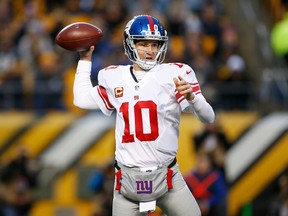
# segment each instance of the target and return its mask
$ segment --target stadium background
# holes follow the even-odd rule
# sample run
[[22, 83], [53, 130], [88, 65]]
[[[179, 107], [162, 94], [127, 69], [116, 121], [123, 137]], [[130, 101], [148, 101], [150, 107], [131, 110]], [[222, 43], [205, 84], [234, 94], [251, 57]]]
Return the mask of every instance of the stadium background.
[[[225, 166], [229, 182], [228, 201], [229, 215], [264, 215], [273, 200], [279, 193], [277, 185], [280, 176], [287, 172], [288, 152], [288, 114], [287, 65], [284, 54], [276, 51], [270, 42], [271, 34], [276, 24], [284, 19], [286, 1], [277, 0], [212, 0], [208, 1], [196, 0], [161, 0], [157, 1], [109, 0], [63, 0], [59, 1], [37, 0], [20, 0], [16, 1], [0, 0], [0, 7], [0, 146], [0, 167], [2, 176], [7, 165], [21, 154], [28, 154], [37, 179], [37, 184], [29, 189], [29, 194], [25, 199], [34, 201], [29, 215], [84, 216], [91, 215], [103, 206], [103, 193], [91, 191], [90, 179], [96, 171], [104, 171], [107, 176], [113, 160], [114, 143], [113, 118], [107, 118], [97, 111], [89, 112], [75, 108], [72, 103], [72, 85], [78, 57], [77, 53], [68, 52], [55, 45], [54, 40], [56, 34], [66, 25], [78, 21], [90, 22], [100, 27], [104, 33], [104, 40], [97, 45], [93, 61], [94, 71], [111, 64], [127, 64], [122, 47], [122, 31], [127, 21], [135, 14], [150, 14], [159, 17], [167, 29], [170, 42], [167, 61], [186, 62], [194, 68], [202, 87], [202, 91], [217, 113], [217, 120], [232, 145], [226, 153]], [[192, 136], [205, 127], [193, 117], [183, 114], [181, 123], [178, 161], [182, 172], [187, 174], [195, 164], [195, 149]], [[1, 178], [1, 199], [13, 190], [13, 182], [5, 181]], [[97, 83], [97, 73], [90, 76], [93, 84]]]

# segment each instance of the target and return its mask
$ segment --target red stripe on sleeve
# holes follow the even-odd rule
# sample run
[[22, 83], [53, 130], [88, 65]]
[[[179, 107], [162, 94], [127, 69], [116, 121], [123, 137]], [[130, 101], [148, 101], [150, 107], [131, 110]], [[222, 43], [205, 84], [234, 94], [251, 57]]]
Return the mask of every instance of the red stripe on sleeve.
[[194, 94], [198, 94], [201, 93], [201, 90], [198, 82], [194, 82], [196, 83], [190, 83], [191, 86]]
[[109, 110], [113, 110], [113, 107], [109, 100], [108, 95], [105, 88], [101, 86], [98, 86], [97, 89], [99, 95], [103, 101], [103, 104], [104, 102], [106, 108]]
[[179, 104], [186, 98], [177, 91], [175, 91], [175, 96], [177, 100], [177, 101]]
[[200, 86], [199, 85], [197, 86], [192, 86], [193, 92], [193, 93], [197, 93], [195, 92], [200, 91]]
[[182, 98], [181, 97], [178, 101], [179, 105], [185, 98], [183, 95]]
[[182, 96], [177, 90], [175, 93], [175, 95], [177, 100]]

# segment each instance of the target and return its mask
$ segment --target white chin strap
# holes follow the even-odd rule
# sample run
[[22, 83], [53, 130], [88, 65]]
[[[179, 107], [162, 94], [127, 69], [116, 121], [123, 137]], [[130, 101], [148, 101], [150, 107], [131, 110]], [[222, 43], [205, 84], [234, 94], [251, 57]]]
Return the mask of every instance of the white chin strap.
[[138, 67], [140, 67], [144, 70], [149, 70], [156, 66], [157, 64], [157, 62], [155, 61], [147, 61], [141, 60], [137, 60], [134, 62], [140, 66]]
[[140, 67], [144, 70], [149, 70], [156, 66], [157, 64], [157, 60], [156, 60], [160, 54], [160, 53], [158, 50], [157, 55], [156, 54], [155, 60], [141, 60], [138, 54], [137, 48], [136, 50], [135, 48], [136, 57], [135, 63], [139, 65], [139, 67]]

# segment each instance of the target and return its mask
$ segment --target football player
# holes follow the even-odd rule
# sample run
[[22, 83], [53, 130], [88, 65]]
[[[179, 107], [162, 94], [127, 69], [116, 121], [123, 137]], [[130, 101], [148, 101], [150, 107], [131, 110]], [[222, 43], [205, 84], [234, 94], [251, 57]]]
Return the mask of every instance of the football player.
[[138, 15], [128, 22], [124, 31], [124, 47], [125, 53], [131, 61], [132, 65], [113, 65], [99, 71], [98, 78], [99, 85], [93, 87], [90, 80], [91, 66], [91, 57], [95, 46], [91, 46], [89, 51], [81, 52], [74, 83], [74, 105], [84, 109], [100, 109], [105, 115], [110, 116], [115, 109], [116, 119], [115, 138], [116, 142], [115, 161], [115, 186], [113, 204], [113, 215], [119, 216], [130, 215], [142, 215], [154, 210], [158, 205], [166, 215], [177, 216], [197, 216], [201, 215], [198, 205], [186, 184], [179, 170], [176, 158], [178, 147], [179, 124], [181, 112], [193, 113], [202, 123], [213, 123], [215, 116], [214, 111], [203, 95], [193, 69], [188, 65], [181, 63], [163, 63], [168, 45], [168, 36], [163, 26], [157, 18], [147, 15]]

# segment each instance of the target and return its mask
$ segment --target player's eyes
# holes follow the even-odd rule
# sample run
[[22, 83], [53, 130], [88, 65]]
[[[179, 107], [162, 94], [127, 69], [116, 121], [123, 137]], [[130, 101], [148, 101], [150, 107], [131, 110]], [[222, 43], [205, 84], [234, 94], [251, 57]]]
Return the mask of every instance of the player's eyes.
[[150, 42], [144, 43], [139, 42], [138, 44], [137, 42], [137, 45], [145, 47], [151, 47], [149, 46], [154, 47], [158, 47], [159, 45], [157, 42], [153, 43], [148, 43]]
[[158, 48], [159, 46], [159, 44], [157, 43], [153, 43], [151, 46], [155, 48]]
[[154, 44], [148, 43], [147, 44], [143, 44], [143, 48], [144, 47], [150, 48], [148, 47], [155, 49], [159, 48], [158, 47], [158, 44], [154, 43], [156, 44], [152, 43]]
[[147, 47], [151, 46], [150, 45], [149, 43], [143, 43], [142, 46]]

